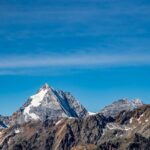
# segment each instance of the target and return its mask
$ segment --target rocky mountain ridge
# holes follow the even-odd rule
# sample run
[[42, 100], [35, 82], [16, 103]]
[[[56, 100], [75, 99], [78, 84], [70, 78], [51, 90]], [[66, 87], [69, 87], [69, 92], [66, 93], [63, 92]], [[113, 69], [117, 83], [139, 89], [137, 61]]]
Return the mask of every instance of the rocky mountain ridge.
[[[60, 120], [46, 120], [42, 122], [38, 120], [27, 122], [21, 125], [17, 124], [9, 128], [2, 131], [0, 135], [0, 149], [5, 150], [23, 150], [21, 149], [30, 150], [38, 149], [43, 150], [50, 150], [48, 149], [57, 150], [78, 150], [82, 149], [93, 150], [112, 150], [110, 149], [117, 150], [134, 150], [132, 149], [141, 150], [149, 150], [150, 134], [150, 105], [144, 105], [138, 108], [137, 108], [132, 111], [121, 112], [115, 119], [111, 118], [106, 118], [100, 113], [95, 115], [87, 116], [83, 118], [63, 118]], [[130, 117], [125, 118], [126, 114], [130, 114]]]
[[31, 96], [23, 106], [10, 117], [6, 117], [0, 116], [0, 149], [5, 150], [85, 150], [113, 150], [133, 150], [131, 149], [140, 150], [149, 150], [150, 145], [150, 105], [145, 105], [139, 100], [129, 101], [125, 99], [122, 99], [111, 104], [112, 105], [107, 106], [98, 113], [93, 113], [89, 112], [78, 102], [75, 99], [70, 93], [56, 90], [46, 84], [35, 94], [36, 95]]

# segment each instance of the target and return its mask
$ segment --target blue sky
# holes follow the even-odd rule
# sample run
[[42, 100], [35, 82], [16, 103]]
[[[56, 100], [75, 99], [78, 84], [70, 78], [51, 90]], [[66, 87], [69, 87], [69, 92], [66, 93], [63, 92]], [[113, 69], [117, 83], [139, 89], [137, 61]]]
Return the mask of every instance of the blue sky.
[[32, 0], [28, 1], [22, 0], [0, 0], [0, 64], [0, 114], [9, 115], [21, 106], [29, 96], [36, 92], [40, 86], [46, 82], [55, 88], [69, 91], [84, 105], [91, 111], [97, 111], [104, 106], [120, 98], [130, 98], [128, 99], [138, 98], [142, 99], [145, 103], [149, 103], [150, 95], [149, 96], [150, 86], [150, 35], [150, 0], [128, 0], [124, 1], [120, 0], [48, 0]]

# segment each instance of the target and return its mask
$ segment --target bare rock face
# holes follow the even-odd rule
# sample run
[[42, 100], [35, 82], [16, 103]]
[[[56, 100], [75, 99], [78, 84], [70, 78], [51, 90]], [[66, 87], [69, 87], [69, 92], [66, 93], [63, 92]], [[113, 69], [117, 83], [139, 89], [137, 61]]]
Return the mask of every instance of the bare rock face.
[[133, 124], [137, 125], [146, 124], [150, 121], [150, 105], [142, 105], [142, 106], [138, 108], [131, 111], [123, 111], [118, 114], [115, 118], [116, 122], [120, 123], [121, 124]]
[[99, 150], [108, 149], [120, 150], [124, 149], [131, 150], [133, 149], [138, 150], [149, 150], [150, 148], [150, 105], [144, 105], [131, 111], [123, 111], [118, 114], [115, 118], [115, 121], [107, 124], [105, 130], [104, 128], [104, 133], [105, 133], [102, 138], [101, 136], [101, 141], [97, 149]]
[[5, 150], [5, 149], [9, 150], [14, 149], [18, 150], [23, 149], [33, 149], [46, 150], [50, 149], [55, 150], [69, 150], [76, 147], [82, 147], [79, 145], [85, 145], [91, 144], [90, 147], [92, 144], [92, 147], [96, 145], [100, 139], [103, 133], [103, 129], [105, 128], [107, 121], [107, 119], [103, 116], [99, 114], [98, 114], [94, 116], [90, 116], [83, 118], [62, 118], [61, 120], [57, 121], [51, 120], [47, 120], [43, 122], [39, 121], [30, 122], [19, 125], [12, 126], [1, 133], [2, 134], [0, 138], [1, 140], [1, 145], [0, 149]]
[[112, 104], [105, 107], [99, 112], [102, 113], [104, 116], [109, 117], [109, 116], [114, 117], [120, 112], [123, 111], [127, 111], [125, 110], [129, 111], [139, 107], [143, 105], [142, 101], [138, 99], [137, 99], [130, 101], [126, 99], [121, 99], [119, 100], [112, 103]]
[[137, 149], [138, 150], [140, 149], [143, 150], [141, 149], [145, 150], [149, 150], [150, 148], [150, 137], [148, 138], [146, 138], [139, 134], [135, 134], [132, 140], [132, 142], [130, 142], [130, 143], [127, 147], [128, 150], [130, 150]]

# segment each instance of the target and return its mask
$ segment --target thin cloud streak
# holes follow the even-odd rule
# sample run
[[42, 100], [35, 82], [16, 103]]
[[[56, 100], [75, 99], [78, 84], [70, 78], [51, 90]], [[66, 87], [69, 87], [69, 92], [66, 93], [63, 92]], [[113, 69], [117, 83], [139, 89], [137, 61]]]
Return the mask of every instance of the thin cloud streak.
[[49, 54], [45, 55], [24, 55], [4, 56], [0, 58], [0, 67], [1, 69], [10, 68], [24, 68], [43, 67], [75, 67], [73, 66], [80, 67], [86, 67], [103, 66], [101, 67], [110, 66], [120, 66], [125, 65], [129, 66], [136, 65], [149, 65], [150, 63], [150, 56], [145, 54], [99, 54], [92, 54], [86, 53], [88, 54], [76, 54], [52, 55]]

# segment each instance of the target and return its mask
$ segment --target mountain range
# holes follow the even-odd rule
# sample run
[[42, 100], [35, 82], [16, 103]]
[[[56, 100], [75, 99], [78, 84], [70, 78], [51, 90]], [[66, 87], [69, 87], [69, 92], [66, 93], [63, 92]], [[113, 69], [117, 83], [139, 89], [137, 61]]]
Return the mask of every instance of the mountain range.
[[130, 101], [126, 99], [120, 99], [105, 107], [100, 111], [95, 113], [91, 113], [72, 96], [71, 93], [60, 90], [56, 90], [48, 85], [49, 84], [44, 84], [34, 95], [29, 97], [25, 104], [10, 116], [0, 116], [0, 149], [5, 150], [95, 150], [122, 150], [126, 149], [131, 150], [133, 149], [138, 150], [150, 150], [150, 104], [144, 104], [138, 99]]

